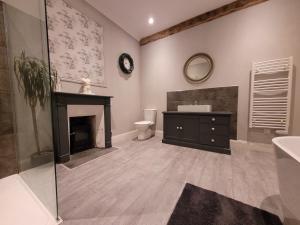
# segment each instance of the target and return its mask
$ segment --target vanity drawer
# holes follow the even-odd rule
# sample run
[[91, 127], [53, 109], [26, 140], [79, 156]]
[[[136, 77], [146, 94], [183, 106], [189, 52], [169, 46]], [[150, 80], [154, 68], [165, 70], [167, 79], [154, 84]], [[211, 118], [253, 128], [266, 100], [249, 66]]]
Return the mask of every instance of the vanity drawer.
[[218, 147], [229, 148], [229, 138], [227, 136], [215, 135], [200, 135], [200, 143], [204, 145], [214, 146]]
[[219, 135], [229, 136], [229, 127], [228, 125], [212, 124], [200, 124], [200, 133], [202, 134]]
[[230, 117], [222, 116], [200, 116], [200, 123], [205, 124], [221, 124], [228, 125], [230, 122]]

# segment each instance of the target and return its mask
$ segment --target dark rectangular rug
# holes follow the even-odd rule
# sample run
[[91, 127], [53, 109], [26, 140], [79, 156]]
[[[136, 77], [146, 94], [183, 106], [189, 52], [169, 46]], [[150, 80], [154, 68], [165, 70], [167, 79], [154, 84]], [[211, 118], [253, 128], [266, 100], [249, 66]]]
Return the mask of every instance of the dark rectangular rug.
[[86, 163], [99, 157], [115, 151], [119, 149], [115, 147], [110, 147], [112, 148], [103, 149], [99, 148], [95, 148], [83, 151], [70, 156], [70, 161], [64, 163], [65, 166], [71, 169], [75, 168]]
[[261, 209], [257, 208], [251, 206], [219, 194], [187, 183], [169, 220], [168, 225], [283, 225], [278, 216]]

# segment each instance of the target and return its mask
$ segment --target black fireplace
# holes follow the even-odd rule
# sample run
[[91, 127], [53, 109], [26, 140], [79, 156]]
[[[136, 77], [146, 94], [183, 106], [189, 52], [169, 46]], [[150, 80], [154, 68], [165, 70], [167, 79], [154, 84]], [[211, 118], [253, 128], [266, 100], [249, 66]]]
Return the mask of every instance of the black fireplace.
[[57, 163], [62, 163], [66, 162], [70, 160], [70, 144], [69, 140], [70, 138], [69, 133], [70, 129], [69, 124], [69, 120], [67, 110], [68, 105], [104, 105], [104, 117], [105, 139], [105, 148], [109, 148], [112, 146], [111, 139], [111, 110], [110, 108], [111, 96], [102, 96], [94, 95], [78, 94], [58, 92], [52, 92], [52, 105], [53, 127], [55, 154]]
[[94, 116], [82, 116], [78, 117], [70, 117], [70, 153], [72, 154], [80, 152], [84, 150], [90, 149], [95, 147], [95, 142], [94, 137], [93, 126]]

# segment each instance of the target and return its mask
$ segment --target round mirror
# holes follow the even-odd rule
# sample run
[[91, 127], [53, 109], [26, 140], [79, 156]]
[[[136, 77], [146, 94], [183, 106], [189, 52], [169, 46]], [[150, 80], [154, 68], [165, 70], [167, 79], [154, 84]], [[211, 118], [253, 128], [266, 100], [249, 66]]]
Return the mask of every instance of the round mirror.
[[208, 55], [204, 53], [198, 53], [189, 58], [186, 62], [184, 66], [184, 74], [186, 78], [190, 81], [195, 82], [202, 82], [206, 80], [210, 77], [213, 67], [213, 62], [212, 58]]

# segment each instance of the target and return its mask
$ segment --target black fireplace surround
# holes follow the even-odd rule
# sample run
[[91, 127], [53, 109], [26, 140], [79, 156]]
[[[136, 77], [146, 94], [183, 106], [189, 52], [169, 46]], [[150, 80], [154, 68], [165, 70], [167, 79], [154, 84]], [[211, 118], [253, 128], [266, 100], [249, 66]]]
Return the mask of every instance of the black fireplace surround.
[[62, 163], [66, 162], [70, 160], [71, 148], [69, 141], [70, 138], [69, 133], [69, 124], [67, 110], [67, 105], [104, 105], [104, 115], [105, 137], [105, 148], [109, 148], [112, 146], [111, 139], [111, 110], [110, 108], [111, 96], [104, 96], [92, 95], [78, 94], [59, 92], [52, 92], [52, 108], [54, 143], [55, 154], [55, 158], [57, 163]]

